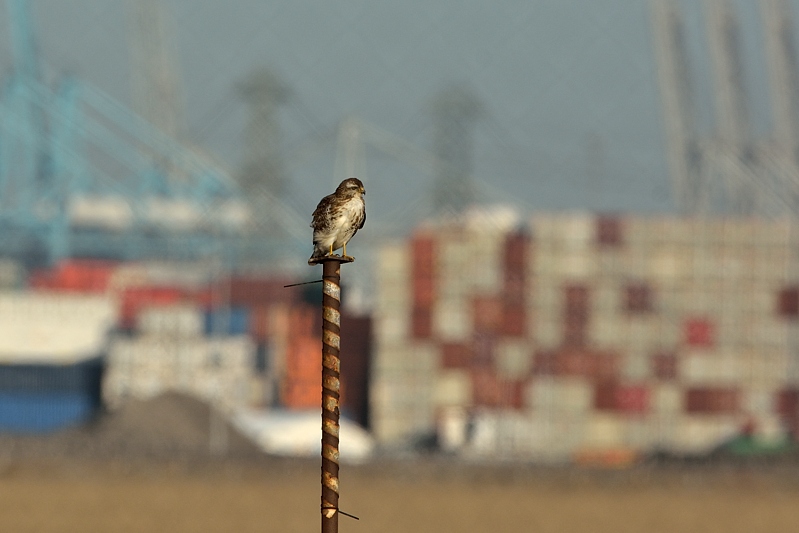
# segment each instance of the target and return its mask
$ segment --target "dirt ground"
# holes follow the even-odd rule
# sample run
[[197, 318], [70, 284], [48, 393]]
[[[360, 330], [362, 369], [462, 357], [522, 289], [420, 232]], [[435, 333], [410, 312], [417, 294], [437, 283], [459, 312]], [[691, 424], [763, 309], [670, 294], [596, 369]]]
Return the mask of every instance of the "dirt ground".
[[[497, 532], [669, 532], [738, 533], [795, 531], [799, 522], [799, 475], [776, 468], [660, 468], [626, 472], [559, 471], [508, 467], [471, 467], [459, 465], [392, 462], [366, 466], [341, 466], [341, 509], [359, 516], [361, 521], [340, 517], [341, 532], [440, 532], [444, 531]], [[213, 461], [202, 463], [53, 460], [7, 460], [0, 464], [0, 532], [174, 532], [319, 532], [319, 469], [316, 462], [278, 461]]]

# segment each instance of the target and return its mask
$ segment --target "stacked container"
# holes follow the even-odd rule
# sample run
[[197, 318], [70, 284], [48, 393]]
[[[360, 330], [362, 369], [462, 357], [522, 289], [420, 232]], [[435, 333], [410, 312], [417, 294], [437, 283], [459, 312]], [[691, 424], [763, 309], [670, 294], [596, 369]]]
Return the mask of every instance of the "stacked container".
[[[466, 453], [559, 460], [611, 455], [616, 458], [661, 449], [684, 453], [703, 453], [741, 431], [771, 444], [796, 431], [799, 376], [799, 251], [796, 228], [784, 220], [645, 217], [562, 213], [535, 215], [527, 226], [511, 231], [466, 223], [424, 227], [406, 243], [385, 248], [379, 261], [372, 408], [376, 437], [387, 445], [411, 442], [437, 431], [445, 447]], [[409, 266], [404, 278], [395, 265], [403, 262]]]

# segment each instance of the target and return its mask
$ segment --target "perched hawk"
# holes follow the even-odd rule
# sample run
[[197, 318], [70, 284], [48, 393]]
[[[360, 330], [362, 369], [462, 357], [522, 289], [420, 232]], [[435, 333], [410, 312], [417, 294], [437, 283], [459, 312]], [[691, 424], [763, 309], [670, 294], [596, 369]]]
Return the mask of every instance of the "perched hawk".
[[346, 257], [346, 245], [349, 241], [365, 223], [366, 216], [364, 196], [365, 192], [363, 183], [358, 178], [349, 178], [340, 183], [335, 192], [325, 197], [321, 200], [313, 213], [313, 220], [310, 226], [314, 229], [313, 236], [314, 249], [308, 264], [314, 264], [314, 260], [331, 255], [335, 249], [343, 248], [343, 257]]

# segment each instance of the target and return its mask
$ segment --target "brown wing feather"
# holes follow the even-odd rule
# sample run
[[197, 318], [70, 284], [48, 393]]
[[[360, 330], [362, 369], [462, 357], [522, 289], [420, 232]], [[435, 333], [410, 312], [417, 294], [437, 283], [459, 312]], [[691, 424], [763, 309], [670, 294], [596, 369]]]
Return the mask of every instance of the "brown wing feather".
[[313, 213], [311, 227], [316, 230], [323, 230], [329, 222], [331, 217], [329, 215], [331, 208], [335, 203], [335, 194], [331, 194], [324, 197], [319, 203]]
[[363, 228], [366, 218], [366, 212], [365, 207], [361, 212], [362, 217], [359, 224], [358, 223], [357, 229], [359, 229]]

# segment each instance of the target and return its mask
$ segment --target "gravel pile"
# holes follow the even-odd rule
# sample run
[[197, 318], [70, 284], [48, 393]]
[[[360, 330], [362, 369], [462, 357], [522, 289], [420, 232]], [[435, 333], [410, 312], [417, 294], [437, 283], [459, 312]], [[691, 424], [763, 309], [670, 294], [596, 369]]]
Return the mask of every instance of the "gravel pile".
[[52, 434], [37, 436], [0, 435], [0, 457], [54, 457], [117, 458], [136, 457], [165, 459], [182, 458], [190, 459], [221, 455], [227, 457], [256, 457], [263, 454], [254, 444], [224, 420], [219, 425], [223, 430], [216, 433], [216, 454], [211, 453], [211, 411], [208, 405], [197, 399], [177, 393], [168, 393], [152, 399], [139, 401], [132, 400], [116, 411], [104, 413], [89, 424]]

